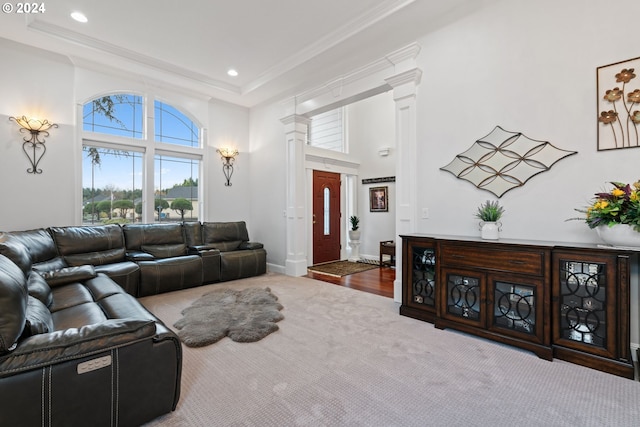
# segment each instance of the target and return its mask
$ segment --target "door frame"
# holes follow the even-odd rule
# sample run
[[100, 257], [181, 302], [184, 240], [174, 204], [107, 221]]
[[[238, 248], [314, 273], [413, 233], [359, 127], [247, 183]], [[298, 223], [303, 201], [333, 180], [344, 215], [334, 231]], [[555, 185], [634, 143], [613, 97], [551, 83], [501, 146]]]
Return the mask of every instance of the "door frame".
[[[327, 151], [308, 146], [305, 146], [305, 153], [306, 198], [306, 208], [308, 221], [306, 226], [307, 256], [307, 266], [312, 265], [313, 259], [313, 226], [312, 222], [313, 206], [313, 170], [318, 170], [330, 172], [339, 173], [342, 184], [340, 187], [340, 207], [341, 205], [340, 238], [341, 247], [340, 254], [340, 259], [347, 259], [347, 220], [349, 214], [353, 214], [355, 205], [357, 207], [357, 192], [355, 187], [357, 184], [359, 163], [341, 160], [337, 157], [344, 154], [336, 152], [335, 157], [330, 153], [323, 153]], [[353, 200], [347, 200], [347, 196], [348, 192], [353, 195]], [[352, 177], [352, 179], [347, 179], [347, 177]], [[348, 189], [349, 186], [354, 187]]]

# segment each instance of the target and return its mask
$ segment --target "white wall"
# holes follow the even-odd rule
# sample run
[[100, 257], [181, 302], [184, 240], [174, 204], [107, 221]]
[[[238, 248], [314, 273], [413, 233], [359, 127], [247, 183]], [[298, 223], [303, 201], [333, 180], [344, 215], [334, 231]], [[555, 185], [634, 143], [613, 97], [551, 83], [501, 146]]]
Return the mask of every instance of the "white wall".
[[[67, 225], [73, 222], [74, 193], [67, 190], [74, 187], [75, 175], [68, 165], [78, 156], [74, 141], [75, 123], [74, 94], [74, 70], [67, 58], [34, 48], [0, 39], [0, 118], [0, 198], [3, 206], [0, 210], [0, 230], [6, 231], [36, 228], [44, 224], [54, 226]], [[24, 134], [19, 132], [19, 126], [8, 117], [23, 115], [37, 117], [58, 124], [59, 128], [52, 128], [46, 142], [47, 151], [39, 165], [43, 174], [29, 174], [25, 171], [31, 166], [22, 149]]]
[[[388, 177], [395, 176], [396, 159], [395, 140], [395, 105], [392, 92], [386, 92], [349, 105], [347, 109], [347, 121], [349, 152], [355, 158], [360, 160], [359, 176], [356, 184], [358, 205], [357, 214], [360, 218], [361, 239], [360, 254], [363, 258], [379, 259], [379, 242], [386, 240], [395, 240], [395, 182], [390, 182], [370, 184], [362, 184], [362, 179]], [[387, 186], [389, 212], [370, 212], [369, 201], [369, 188]], [[384, 147], [390, 148], [389, 156], [383, 157], [378, 154], [379, 149]]]
[[[548, 171], [534, 177], [522, 187], [509, 191], [500, 200], [507, 211], [503, 219], [503, 237], [575, 242], [597, 242], [596, 234], [579, 221], [564, 222], [568, 218], [580, 215], [573, 209], [584, 206], [596, 191], [605, 188], [608, 181], [636, 181], [640, 176], [637, 168], [640, 150], [622, 150], [615, 152], [596, 152], [596, 67], [639, 56], [632, 27], [604, 23], [602, 5], [594, 1], [570, 0], [559, 2], [548, 0], [537, 1], [511, 0], [497, 3], [420, 40], [422, 47], [417, 63], [425, 72], [418, 93], [418, 180], [421, 184], [417, 209], [429, 208], [430, 218], [419, 222], [419, 231], [468, 235], [478, 235], [477, 220], [472, 216], [480, 202], [494, 195], [476, 189], [469, 183], [439, 169], [498, 125], [509, 131], [519, 131], [534, 139], [549, 141], [560, 148], [577, 151], [577, 155], [561, 160]], [[632, 0], [618, 0], [607, 4], [606, 11], [619, 11], [626, 16], [639, 16], [640, 3]]]
[[[256, 227], [252, 227], [250, 211], [251, 207], [251, 198], [246, 196], [250, 193], [251, 184], [250, 171], [253, 154], [250, 149], [249, 142], [249, 110], [245, 108], [226, 103], [222, 101], [211, 100], [209, 104], [209, 122], [210, 126], [207, 150], [209, 151], [208, 189], [206, 195], [208, 206], [208, 221], [246, 221], [250, 238], [255, 241]], [[238, 149], [239, 153], [234, 164], [234, 171], [231, 177], [231, 186], [225, 186], [226, 179], [223, 173], [221, 157], [215, 150], [222, 147], [234, 148]]]
[[251, 223], [250, 236], [252, 240], [264, 243], [267, 253], [267, 262], [271, 271], [284, 272], [286, 253], [286, 218], [284, 214], [286, 207], [286, 148], [284, 130], [284, 126], [281, 121], [284, 114], [284, 108], [279, 104], [274, 104], [251, 109], [250, 115], [251, 175], [250, 190], [245, 194], [250, 197], [251, 207]]
[[[536, 1], [510, 0], [495, 3], [476, 13], [419, 39], [421, 50], [416, 62], [423, 73], [417, 96], [417, 138], [418, 150], [415, 167], [418, 186], [415, 217], [419, 218], [423, 208], [429, 208], [429, 219], [418, 220], [415, 232], [462, 235], [479, 235], [475, 211], [479, 204], [495, 196], [439, 169], [498, 125], [507, 130], [521, 132], [533, 139], [549, 141], [558, 147], [579, 152], [555, 164], [550, 171], [535, 176], [522, 187], [506, 193], [500, 200], [506, 209], [501, 237], [569, 242], [598, 242], [597, 235], [582, 222], [565, 220], [579, 215], [573, 209], [585, 206], [594, 193], [606, 187], [608, 180], [634, 181], [639, 178], [640, 149], [597, 152], [596, 67], [638, 56], [635, 28], [622, 22], [612, 24], [606, 15], [640, 16], [640, 2], [633, 0], [617, 0], [607, 3], [606, 8], [594, 0]], [[264, 201], [265, 180], [281, 184], [272, 210], [252, 210], [266, 228], [265, 240], [276, 264], [284, 263], [284, 228], [281, 212], [284, 208], [284, 180], [285, 172], [281, 107], [274, 105], [251, 110], [251, 140], [280, 155], [263, 157], [252, 173], [255, 186], [252, 195]], [[637, 274], [633, 274], [637, 284], [632, 288], [632, 342], [639, 343]], [[361, 197], [360, 214], [368, 209], [368, 195]], [[369, 164], [360, 152], [362, 169]], [[371, 219], [367, 216], [363, 221], [363, 230]], [[369, 245], [362, 253], [374, 251]]]
[[[623, 21], [608, 22], [606, 16], [640, 16], [640, 2], [633, 0], [608, 1], [606, 8], [596, 1], [510, 0], [497, 3], [418, 41], [422, 49], [417, 61], [424, 72], [417, 99], [418, 117], [417, 131], [418, 151], [416, 180], [420, 183], [417, 210], [429, 208], [431, 218], [419, 220], [417, 232], [462, 235], [478, 235], [477, 222], [473, 215], [478, 205], [493, 195], [438, 169], [498, 125], [509, 131], [519, 131], [533, 139], [549, 141], [560, 148], [579, 152], [575, 155], [559, 161], [548, 171], [534, 177], [523, 186], [505, 194], [500, 200], [506, 210], [501, 237], [569, 242], [598, 242], [597, 234], [580, 221], [564, 221], [580, 214], [573, 209], [585, 206], [596, 191], [609, 188], [608, 181], [632, 182], [640, 178], [640, 149], [597, 152], [596, 67], [637, 57], [637, 31]], [[631, 340], [635, 348], [640, 342], [638, 303], [638, 275], [634, 271], [634, 284], [631, 291]]]
[[[249, 110], [186, 91], [179, 91], [169, 82], [165, 85], [134, 74], [116, 70], [96, 69], [90, 64], [74, 64], [67, 58], [0, 38], [0, 55], [2, 62], [0, 71], [0, 140], [0, 200], [15, 200], [17, 208], [0, 210], [0, 230], [8, 231], [59, 225], [73, 225], [79, 221], [81, 204], [81, 123], [76, 126], [78, 106], [99, 95], [123, 91], [156, 97], [182, 110], [204, 127], [207, 136], [202, 175], [207, 202], [203, 221], [246, 220], [249, 227], [250, 237], [255, 238], [251, 224], [250, 172], [251, 154], [249, 146]], [[59, 125], [46, 140], [47, 151], [40, 165], [43, 170], [41, 175], [26, 174], [29, 163], [21, 148], [23, 135], [18, 132], [19, 127], [8, 116], [25, 115], [45, 118]], [[236, 147], [240, 152], [232, 179], [232, 187], [226, 187], [220, 159], [215, 149], [224, 145]]]

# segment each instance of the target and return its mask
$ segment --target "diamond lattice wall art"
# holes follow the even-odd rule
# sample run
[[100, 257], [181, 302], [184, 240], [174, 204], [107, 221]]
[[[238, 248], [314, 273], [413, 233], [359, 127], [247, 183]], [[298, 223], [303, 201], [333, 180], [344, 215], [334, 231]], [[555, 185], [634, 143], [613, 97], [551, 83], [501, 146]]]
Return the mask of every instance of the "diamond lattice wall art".
[[534, 140], [518, 132], [509, 132], [496, 125], [491, 133], [475, 142], [468, 150], [458, 155], [447, 165], [440, 169], [449, 172], [461, 179], [469, 181], [478, 188], [491, 192], [499, 198], [508, 191], [514, 188], [522, 186], [533, 176], [550, 169], [552, 165], [563, 158], [578, 153], [574, 151], [562, 150], [545, 141]]

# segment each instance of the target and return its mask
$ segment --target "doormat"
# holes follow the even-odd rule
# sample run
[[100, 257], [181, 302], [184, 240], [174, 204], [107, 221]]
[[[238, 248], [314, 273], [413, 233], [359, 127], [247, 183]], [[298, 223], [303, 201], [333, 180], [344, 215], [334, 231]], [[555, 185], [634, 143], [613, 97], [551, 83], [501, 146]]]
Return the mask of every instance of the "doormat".
[[371, 264], [341, 260], [342, 261], [337, 261], [319, 264], [308, 267], [308, 271], [319, 273], [336, 277], [340, 277], [356, 273], [378, 268], [379, 266]]

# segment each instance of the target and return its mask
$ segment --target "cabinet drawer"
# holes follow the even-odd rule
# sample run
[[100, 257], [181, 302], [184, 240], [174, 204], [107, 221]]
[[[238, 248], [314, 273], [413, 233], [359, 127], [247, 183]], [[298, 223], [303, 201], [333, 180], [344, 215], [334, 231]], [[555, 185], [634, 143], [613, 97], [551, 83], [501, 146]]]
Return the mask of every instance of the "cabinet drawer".
[[456, 267], [469, 267], [535, 275], [542, 276], [544, 271], [544, 252], [501, 249], [496, 249], [488, 247], [481, 247], [462, 245], [453, 245], [443, 244], [441, 247], [441, 264]]

